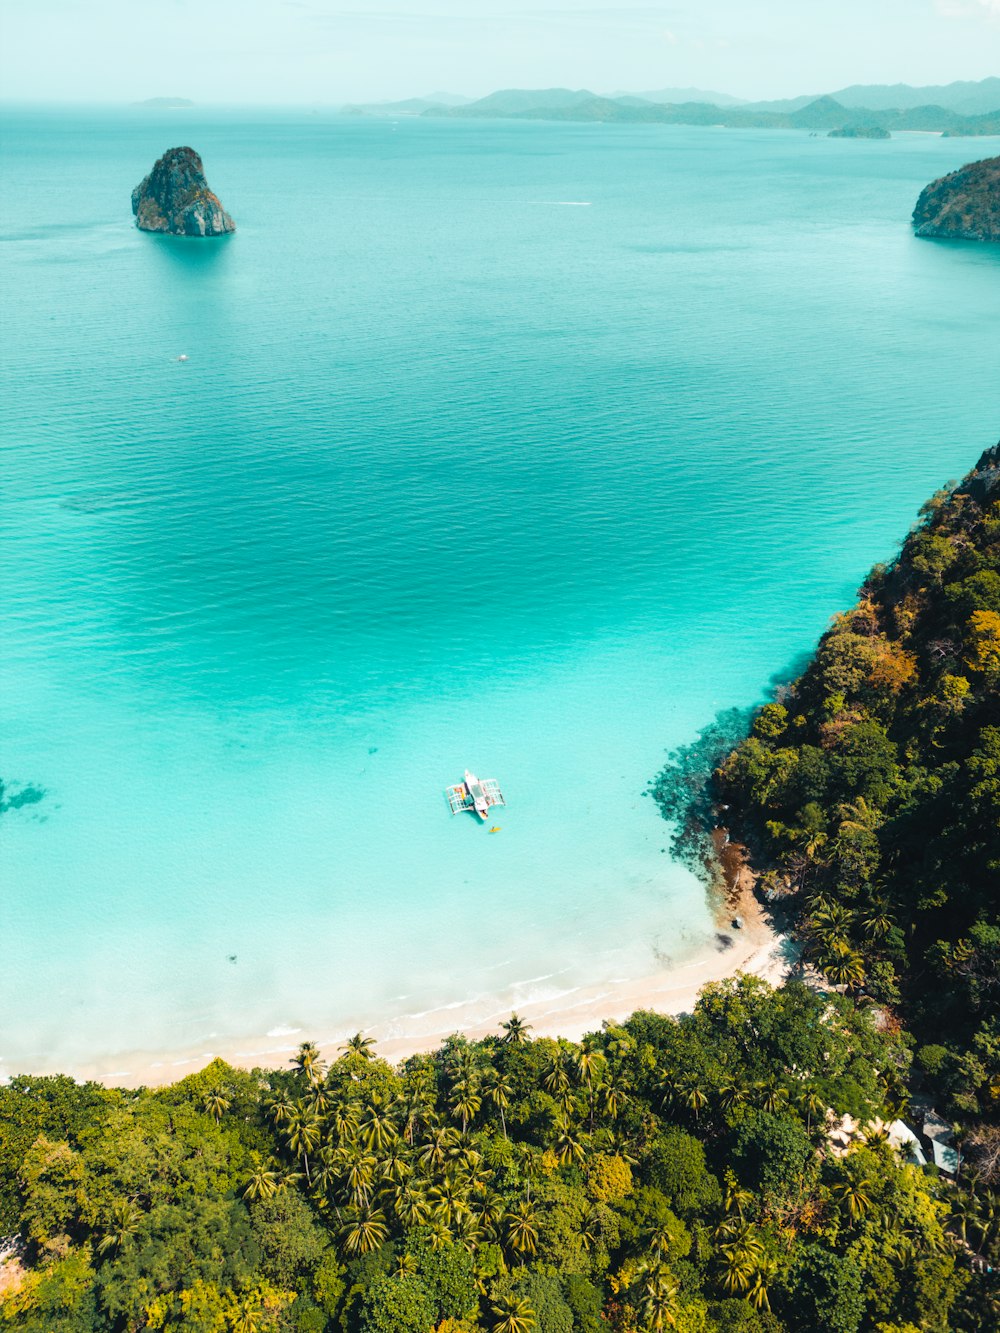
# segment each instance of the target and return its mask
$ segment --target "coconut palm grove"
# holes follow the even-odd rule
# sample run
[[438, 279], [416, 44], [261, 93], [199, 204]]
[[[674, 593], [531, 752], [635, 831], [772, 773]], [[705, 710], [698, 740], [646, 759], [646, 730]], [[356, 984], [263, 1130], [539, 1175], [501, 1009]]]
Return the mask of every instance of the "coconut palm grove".
[[[0, 1235], [7, 1236], [0, 1324], [25, 1333], [135, 1333], [144, 1329], [220, 1333], [599, 1333], [901, 1333], [994, 1330], [1000, 1325], [1000, 951], [1000, 446], [960, 484], [934, 496], [892, 567], [874, 570], [856, 607], [833, 625], [804, 674], [755, 715], [750, 734], [707, 779], [803, 952], [803, 967], [779, 989], [745, 975], [706, 986], [692, 1013], [676, 1018], [642, 1011], [577, 1043], [537, 1036], [515, 1015], [479, 1042], [458, 1036], [393, 1068], [360, 1033], [327, 1065], [308, 1041], [285, 1070], [238, 1070], [219, 1061], [169, 1087], [125, 1091], [59, 1077], [17, 1077], [0, 1090]], [[951, 1123], [957, 1170], [914, 1164], [897, 1127], [924, 1109]]]

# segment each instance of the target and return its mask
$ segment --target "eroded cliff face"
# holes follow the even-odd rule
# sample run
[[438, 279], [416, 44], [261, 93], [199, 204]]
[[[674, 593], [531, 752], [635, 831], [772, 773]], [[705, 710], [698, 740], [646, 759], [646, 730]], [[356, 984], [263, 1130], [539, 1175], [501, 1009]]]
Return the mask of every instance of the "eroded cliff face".
[[969, 164], [952, 173], [933, 182], [922, 191], [913, 213], [913, 222], [917, 235], [923, 237], [1000, 242], [1000, 156]]
[[168, 150], [158, 159], [150, 173], [132, 192], [132, 207], [139, 228], [147, 231], [194, 237], [212, 237], [234, 232], [235, 224], [217, 197], [208, 187], [200, 157], [191, 147], [177, 147]]

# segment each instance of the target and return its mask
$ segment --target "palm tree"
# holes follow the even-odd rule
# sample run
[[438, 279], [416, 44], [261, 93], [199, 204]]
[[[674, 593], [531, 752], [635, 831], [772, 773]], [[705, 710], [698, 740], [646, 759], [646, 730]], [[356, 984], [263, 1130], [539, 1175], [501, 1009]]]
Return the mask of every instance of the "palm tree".
[[471, 1214], [483, 1232], [491, 1235], [495, 1234], [498, 1225], [504, 1217], [504, 1203], [500, 1195], [487, 1190], [479, 1194], [471, 1204]]
[[620, 1070], [610, 1070], [605, 1072], [605, 1078], [600, 1091], [600, 1098], [603, 1112], [612, 1121], [617, 1120], [621, 1112], [629, 1102], [629, 1096], [624, 1087], [624, 1077]]
[[274, 1162], [269, 1160], [268, 1164], [260, 1163], [256, 1167], [243, 1191], [244, 1197], [252, 1200], [272, 1198], [282, 1186], [280, 1175], [274, 1168]]
[[457, 1131], [450, 1127], [439, 1127], [431, 1131], [425, 1144], [420, 1151], [418, 1159], [421, 1165], [439, 1171], [448, 1159], [454, 1155], [460, 1141]]
[[451, 1228], [440, 1218], [431, 1217], [429, 1227], [429, 1237], [432, 1250], [439, 1250], [446, 1249], [453, 1243], [454, 1234]]
[[533, 1255], [536, 1251], [538, 1239], [537, 1219], [533, 1208], [529, 1201], [523, 1199], [506, 1216], [506, 1239], [511, 1248], [518, 1253], [523, 1265], [526, 1255]]
[[470, 1253], [474, 1253], [479, 1246], [483, 1238], [482, 1229], [476, 1217], [470, 1212], [464, 1214], [457, 1219], [454, 1228], [454, 1238], [456, 1243], [460, 1244]]
[[719, 1105], [725, 1110], [731, 1110], [746, 1100], [746, 1090], [737, 1084], [729, 1083], [720, 1088], [718, 1092]]
[[564, 1165], [582, 1165], [585, 1159], [585, 1150], [583, 1144], [574, 1134], [571, 1124], [560, 1116], [555, 1122], [556, 1138], [553, 1147], [558, 1161]]
[[699, 1084], [693, 1081], [686, 1083], [681, 1092], [681, 1099], [688, 1108], [694, 1112], [695, 1119], [698, 1120], [701, 1112], [707, 1104], [708, 1099], [706, 1094]]
[[991, 1254], [1000, 1234], [1000, 1194], [993, 1191], [986, 1191], [981, 1197], [973, 1220], [973, 1224], [978, 1240], [978, 1250]]
[[357, 1106], [350, 1102], [336, 1102], [328, 1114], [328, 1124], [339, 1144], [346, 1144], [354, 1141], [358, 1133], [359, 1127], [359, 1114]]
[[822, 906], [814, 906], [811, 915], [811, 921], [817, 926], [828, 932], [843, 934], [848, 931], [854, 919], [854, 913], [838, 900], [823, 900]]
[[875, 831], [884, 821], [884, 816], [863, 797], [859, 796], [853, 802], [841, 804], [837, 809], [840, 820], [839, 830], [841, 834], [855, 834]]
[[777, 1270], [777, 1262], [772, 1258], [764, 1258], [757, 1264], [747, 1291], [747, 1299], [757, 1310], [764, 1309], [770, 1311], [770, 1307], [768, 1287]]
[[569, 1076], [560, 1054], [556, 1054], [549, 1059], [542, 1072], [541, 1079], [542, 1084], [551, 1094], [555, 1095], [569, 1088], [570, 1084]]
[[408, 1145], [413, 1146], [414, 1140], [422, 1126], [428, 1123], [428, 1118], [434, 1114], [424, 1089], [413, 1089], [408, 1091], [400, 1106], [403, 1127], [402, 1131], [404, 1140]]
[[503, 1074], [491, 1068], [484, 1081], [482, 1089], [485, 1099], [499, 1112], [504, 1138], [507, 1139], [505, 1112], [509, 1105], [513, 1090], [513, 1086], [508, 1078]]
[[870, 1192], [872, 1185], [870, 1181], [866, 1179], [850, 1178], [833, 1187], [832, 1195], [847, 1206], [848, 1213], [852, 1221], [857, 1221], [871, 1208], [872, 1202]]
[[359, 1255], [372, 1252], [380, 1247], [388, 1237], [388, 1229], [384, 1215], [380, 1210], [364, 1208], [354, 1212], [345, 1225], [342, 1232], [345, 1252], [352, 1255]]
[[406, 1228], [412, 1228], [426, 1223], [430, 1216], [430, 1205], [424, 1188], [418, 1184], [408, 1182], [393, 1190], [391, 1196], [393, 1211], [401, 1224]]
[[525, 1042], [529, 1039], [527, 1035], [530, 1030], [530, 1025], [525, 1023], [516, 1013], [512, 1013], [510, 1019], [505, 1021], [500, 1025], [505, 1035], [501, 1039], [504, 1044], [517, 1045]]
[[606, 1061], [604, 1056], [600, 1051], [583, 1044], [576, 1058], [576, 1065], [578, 1077], [587, 1089], [590, 1106], [590, 1130], [592, 1134], [594, 1127], [596, 1093], [594, 1085], [600, 1081]]
[[895, 921], [883, 902], [873, 901], [861, 917], [861, 924], [866, 934], [877, 941], [883, 939], [891, 932], [895, 925]]
[[221, 1118], [231, 1105], [230, 1099], [226, 1095], [223, 1089], [216, 1087], [206, 1094], [203, 1100], [203, 1105], [206, 1112], [215, 1120], [217, 1124], [221, 1122]]
[[646, 1245], [649, 1252], [654, 1255], [657, 1261], [662, 1262], [668, 1258], [674, 1243], [674, 1238], [668, 1227], [660, 1226], [652, 1228], [646, 1235]]
[[408, 1253], [403, 1253], [397, 1257], [395, 1268], [393, 1270], [393, 1275], [398, 1278], [401, 1278], [415, 1275], [418, 1271], [418, 1265], [416, 1259]]
[[450, 1175], [446, 1175], [428, 1191], [427, 1199], [434, 1215], [447, 1226], [451, 1227], [461, 1218], [469, 1214], [468, 1194]]
[[375, 1181], [378, 1162], [374, 1155], [364, 1152], [357, 1144], [348, 1149], [341, 1150], [342, 1170], [347, 1190], [355, 1206], [367, 1204], [370, 1198]]
[[298, 1070], [304, 1074], [310, 1083], [315, 1083], [321, 1080], [323, 1072], [323, 1067], [319, 1055], [318, 1047], [312, 1042], [302, 1042], [296, 1054], [290, 1061]]
[[321, 1205], [332, 1195], [340, 1177], [340, 1157], [338, 1151], [327, 1146], [319, 1148], [318, 1159], [319, 1165], [315, 1167], [312, 1182], [312, 1189], [313, 1195]]
[[966, 1242], [969, 1223], [975, 1221], [978, 1208], [978, 1202], [974, 1195], [961, 1192], [951, 1203], [951, 1219], [956, 1234], [964, 1245]]
[[751, 1259], [739, 1248], [732, 1246], [726, 1246], [720, 1252], [720, 1260], [722, 1267], [721, 1285], [728, 1294], [733, 1295], [747, 1291], [752, 1281], [753, 1267]]
[[642, 1278], [642, 1294], [639, 1307], [644, 1329], [652, 1333], [662, 1333], [663, 1329], [676, 1327], [678, 1283], [664, 1264], [657, 1263], [648, 1269]]
[[302, 1158], [307, 1182], [311, 1185], [308, 1155], [320, 1145], [322, 1131], [321, 1122], [303, 1107], [297, 1105], [288, 1122], [286, 1133], [288, 1145], [294, 1154]]
[[485, 1165], [480, 1153], [466, 1146], [454, 1160], [453, 1167], [454, 1175], [470, 1193], [484, 1190], [491, 1184], [493, 1176], [491, 1171]]
[[879, 1121], [874, 1122], [870, 1121], [864, 1125], [864, 1141], [867, 1147], [872, 1148], [887, 1145], [890, 1140], [890, 1129], [886, 1123]]
[[460, 1118], [462, 1123], [462, 1136], [466, 1135], [469, 1121], [475, 1117], [481, 1107], [482, 1101], [472, 1077], [463, 1077], [455, 1086], [453, 1090], [450, 1103], [452, 1112]]
[[273, 1097], [267, 1105], [268, 1112], [274, 1124], [279, 1127], [287, 1123], [295, 1108], [295, 1103], [286, 1091], [282, 1090]]
[[399, 1183], [409, 1177], [413, 1169], [412, 1165], [399, 1141], [392, 1143], [385, 1155], [379, 1161], [379, 1173], [382, 1180], [394, 1183]]
[[374, 1048], [376, 1043], [373, 1038], [363, 1037], [360, 1031], [351, 1037], [341, 1049], [347, 1056], [359, 1058], [366, 1061], [375, 1058]]
[[811, 1133], [812, 1120], [826, 1114], [826, 1101], [815, 1087], [808, 1087], [803, 1090], [799, 1100], [799, 1107], [805, 1113], [807, 1122], [807, 1133]]
[[667, 1070], [662, 1073], [656, 1085], [656, 1090], [659, 1096], [661, 1108], [665, 1109], [675, 1104], [681, 1100], [681, 1082], [679, 1072], [672, 1070]]
[[234, 1301], [227, 1311], [227, 1326], [234, 1333], [259, 1333], [263, 1326], [263, 1302], [258, 1292], [248, 1296], [241, 1302]]
[[584, 1249], [589, 1252], [595, 1249], [599, 1244], [604, 1233], [605, 1227], [604, 1219], [599, 1209], [595, 1206], [591, 1206], [584, 1216], [582, 1221], [579, 1225], [578, 1235]]
[[367, 1148], [377, 1153], [389, 1147], [398, 1137], [398, 1131], [389, 1113], [374, 1101], [369, 1107], [365, 1116], [359, 1123], [359, 1132], [362, 1141]]
[[837, 949], [820, 959], [819, 966], [824, 975], [836, 986], [843, 986], [847, 991], [863, 984], [865, 977], [864, 963], [861, 955], [849, 949], [845, 950]]
[[537, 1327], [535, 1311], [526, 1297], [510, 1296], [499, 1297], [497, 1303], [491, 1306], [494, 1321], [492, 1327], [492, 1333], [532, 1333]]
[[724, 1206], [727, 1214], [735, 1213], [742, 1224], [745, 1208], [753, 1202], [754, 1196], [752, 1192], [741, 1186], [738, 1180], [731, 1170], [726, 1171], [726, 1185], [724, 1199]]
[[753, 1285], [755, 1275], [766, 1261], [764, 1246], [752, 1227], [744, 1225], [734, 1230], [732, 1240], [719, 1246], [719, 1256], [723, 1271], [722, 1282], [723, 1288], [732, 1294], [749, 1291]]
[[544, 1173], [544, 1166], [541, 1155], [534, 1150], [528, 1143], [520, 1143], [517, 1145], [518, 1151], [518, 1163], [521, 1174], [525, 1177], [527, 1199], [530, 1204], [531, 1196], [532, 1182], [540, 1178]]
[[104, 1254], [110, 1251], [118, 1252], [125, 1248], [135, 1234], [143, 1215], [141, 1211], [132, 1200], [123, 1200], [115, 1203], [112, 1207], [109, 1222], [97, 1246], [98, 1252]]
[[788, 1103], [788, 1093], [786, 1089], [775, 1083], [769, 1083], [762, 1087], [761, 1105], [763, 1110], [773, 1113]]

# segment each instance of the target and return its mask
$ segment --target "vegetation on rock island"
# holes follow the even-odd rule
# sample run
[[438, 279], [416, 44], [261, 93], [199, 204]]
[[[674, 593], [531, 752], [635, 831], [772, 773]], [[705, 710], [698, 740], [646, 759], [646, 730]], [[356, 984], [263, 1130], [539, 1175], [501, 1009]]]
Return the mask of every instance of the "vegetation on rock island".
[[[1000, 966], [1000, 447], [960, 486], [934, 496], [892, 567], [873, 570], [856, 607], [834, 623], [802, 677], [756, 715], [750, 735], [727, 758], [715, 779], [734, 829], [747, 839], [768, 890], [785, 896], [818, 981], [794, 979], [777, 989], [745, 976], [706, 986], [692, 1014], [675, 1018], [642, 1011], [577, 1043], [537, 1037], [515, 1016], [481, 1042], [455, 1037], [392, 1068], [360, 1034], [327, 1067], [307, 1042], [285, 1071], [239, 1070], [218, 1061], [168, 1088], [128, 1091], [56, 1078], [18, 1077], [0, 1091], [0, 1234], [16, 1238], [0, 1274], [0, 1326], [28, 1333], [137, 1333], [142, 1329], [219, 1333], [599, 1333], [942, 1333], [1000, 1327]], [[961, 1123], [965, 1161], [956, 1182], [902, 1160], [889, 1128], [921, 1096]]]

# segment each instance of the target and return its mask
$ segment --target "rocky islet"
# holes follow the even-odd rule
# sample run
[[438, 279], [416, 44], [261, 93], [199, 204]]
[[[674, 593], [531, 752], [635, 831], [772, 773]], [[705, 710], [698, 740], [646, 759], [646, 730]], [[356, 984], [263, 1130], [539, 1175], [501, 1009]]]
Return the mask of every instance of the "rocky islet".
[[1000, 242], [1000, 156], [968, 164], [928, 185], [920, 194], [913, 215], [913, 224], [918, 237], [943, 239], [961, 239], [988, 242]]
[[235, 232], [235, 224], [217, 196], [209, 189], [200, 156], [192, 147], [181, 146], [169, 149], [158, 159], [152, 170], [132, 192], [132, 208], [138, 227], [146, 231], [192, 237], [213, 237]]

